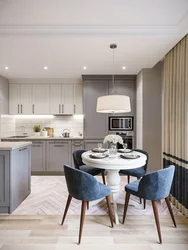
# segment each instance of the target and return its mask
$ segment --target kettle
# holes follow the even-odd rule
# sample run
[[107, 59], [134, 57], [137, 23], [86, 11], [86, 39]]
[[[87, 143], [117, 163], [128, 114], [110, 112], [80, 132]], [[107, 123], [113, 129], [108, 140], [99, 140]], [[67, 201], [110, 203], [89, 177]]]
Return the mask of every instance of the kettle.
[[64, 129], [62, 135], [62, 136], [67, 138], [70, 137], [70, 130], [68, 129]]

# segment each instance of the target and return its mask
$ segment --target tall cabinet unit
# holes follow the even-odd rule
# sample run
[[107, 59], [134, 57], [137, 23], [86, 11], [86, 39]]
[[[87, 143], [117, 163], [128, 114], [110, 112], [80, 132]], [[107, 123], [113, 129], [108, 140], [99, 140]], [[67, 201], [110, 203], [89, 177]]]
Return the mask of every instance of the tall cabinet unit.
[[30, 84], [10, 84], [9, 87], [9, 114], [31, 114], [33, 113], [32, 108], [32, 85]]
[[84, 137], [85, 139], [89, 139], [104, 138], [104, 137], [107, 133], [108, 129], [107, 119], [107, 115], [106, 114], [98, 113], [96, 112], [97, 98], [100, 96], [107, 95], [108, 93], [108, 81], [92, 80], [84, 80], [84, 108], [83, 106], [84, 114]]

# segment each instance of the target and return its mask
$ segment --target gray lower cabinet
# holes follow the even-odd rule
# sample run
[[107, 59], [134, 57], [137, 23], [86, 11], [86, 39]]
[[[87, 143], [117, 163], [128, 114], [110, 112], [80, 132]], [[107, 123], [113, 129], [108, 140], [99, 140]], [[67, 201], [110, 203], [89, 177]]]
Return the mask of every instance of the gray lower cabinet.
[[31, 162], [31, 169], [32, 173], [35, 172], [41, 172], [45, 171], [45, 146], [46, 142], [44, 140], [42, 141], [32, 141], [32, 145]]
[[[77, 150], [84, 149], [84, 144], [83, 140], [76, 140], [72, 141], [72, 152], [73, 152]], [[74, 163], [72, 154], [71, 153], [72, 166], [74, 166]]]
[[30, 184], [31, 168], [31, 149], [30, 145], [25, 147], [10, 151], [1, 151], [0, 154], [0, 213], [12, 213], [18, 206], [30, 193], [30, 189], [31, 183]]
[[50, 172], [59, 172], [63, 173], [64, 171], [64, 167], [63, 169], [64, 164], [72, 165], [71, 164], [71, 158], [72, 154], [71, 145], [71, 141], [61, 141], [57, 140], [59, 141], [48, 141], [47, 144], [47, 168], [46, 170]]
[[[104, 138], [100, 138], [102, 139], [93, 139], [89, 140], [88, 138], [88, 140], [84, 140], [84, 147], [86, 150], [90, 150], [94, 148], [97, 148], [98, 147], [98, 143], [103, 143]], [[107, 146], [108, 145], [103, 145], [103, 148], [106, 148]]]

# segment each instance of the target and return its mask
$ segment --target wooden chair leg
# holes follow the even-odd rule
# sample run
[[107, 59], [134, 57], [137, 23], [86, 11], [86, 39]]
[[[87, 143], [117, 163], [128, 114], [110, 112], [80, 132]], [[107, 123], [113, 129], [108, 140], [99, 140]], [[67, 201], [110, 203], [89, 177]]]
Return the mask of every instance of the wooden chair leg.
[[146, 207], [146, 200], [144, 198], [144, 210]]
[[168, 196], [167, 198], [166, 196], [165, 200], [169, 211], [173, 222], [175, 227], [177, 227], [176, 224], [175, 220], [171, 206]]
[[89, 210], [89, 201], [87, 201], [87, 210]]
[[106, 174], [102, 173], [103, 184], [107, 185], [106, 184], [105, 175]]
[[62, 220], [61, 225], [63, 225], [66, 215], [68, 211], [68, 209], [72, 199], [72, 196], [69, 195], [67, 199], [67, 201], [64, 213]]
[[111, 227], [113, 227], [113, 218], [111, 206], [110, 201], [110, 195], [108, 196], [106, 196], [106, 198], [108, 209], [110, 219], [111, 223]]
[[155, 220], [157, 228], [159, 239], [160, 245], [162, 243], [162, 239], [161, 234], [160, 225], [158, 212], [157, 201], [156, 200], [152, 200], [153, 212], [154, 212]]
[[87, 204], [87, 201], [82, 201], [81, 215], [80, 222], [79, 237], [78, 245], [79, 243], [80, 245], [82, 234], [84, 221], [86, 208]]
[[125, 203], [124, 208], [123, 221], [122, 223], [124, 224], [127, 211], [129, 201], [130, 195], [130, 193], [126, 192]]
[[[138, 198], [140, 199], [140, 204], [142, 204], [142, 198]], [[139, 178], [141, 177], [137, 177], [137, 180], [141, 179]]]
[[130, 182], [130, 176], [128, 174], [127, 179], [129, 185]]

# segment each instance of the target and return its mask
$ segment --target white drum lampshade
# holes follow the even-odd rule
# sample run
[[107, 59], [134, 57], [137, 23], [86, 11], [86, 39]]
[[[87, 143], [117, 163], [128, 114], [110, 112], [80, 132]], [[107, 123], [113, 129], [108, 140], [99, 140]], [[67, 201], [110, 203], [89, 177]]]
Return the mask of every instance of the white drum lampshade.
[[119, 113], [130, 112], [131, 110], [130, 99], [128, 96], [122, 95], [108, 95], [99, 97], [98, 96], [97, 103], [96, 111], [100, 113]]

